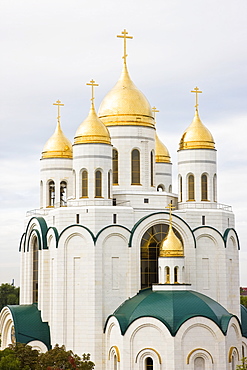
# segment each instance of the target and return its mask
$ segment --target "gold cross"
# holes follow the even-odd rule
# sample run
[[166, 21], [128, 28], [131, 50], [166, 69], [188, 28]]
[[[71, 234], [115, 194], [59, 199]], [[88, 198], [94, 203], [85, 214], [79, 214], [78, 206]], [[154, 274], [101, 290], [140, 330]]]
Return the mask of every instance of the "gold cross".
[[124, 55], [123, 57], [125, 65], [126, 63], [126, 59], [128, 55], [127, 56], [126, 49], [126, 40], [127, 38], [132, 39], [133, 39], [133, 36], [128, 36], [127, 37], [128, 33], [125, 28], [124, 31], [123, 30], [122, 35], [117, 35], [117, 37], [125, 39], [124, 40]]
[[172, 210], [176, 208], [172, 205], [172, 201], [168, 204], [167, 208], [166, 206], [165, 208], [169, 209], [170, 213], [169, 211], [169, 222], [171, 226], [172, 223]]
[[60, 100], [57, 100], [55, 104], [54, 102], [53, 105], [57, 105], [58, 107], [58, 115], [57, 119], [60, 124], [60, 106], [64, 106], [64, 104], [62, 104]]
[[151, 108], [153, 109], [152, 110], [154, 114], [154, 122], [156, 119], [156, 113], [160, 111], [158, 110], [157, 110], [155, 106]]
[[94, 80], [93, 79], [89, 82], [91, 83], [86, 83], [86, 85], [92, 86], [92, 96], [91, 100], [93, 103], [94, 97], [94, 88], [95, 86], [99, 86], [99, 84], [96, 84]]
[[200, 89], [197, 87], [195, 87], [194, 90], [190, 91], [196, 94], [196, 104], [195, 107], [197, 111], [198, 105], [198, 93], [202, 93], [203, 92], [198, 90]]

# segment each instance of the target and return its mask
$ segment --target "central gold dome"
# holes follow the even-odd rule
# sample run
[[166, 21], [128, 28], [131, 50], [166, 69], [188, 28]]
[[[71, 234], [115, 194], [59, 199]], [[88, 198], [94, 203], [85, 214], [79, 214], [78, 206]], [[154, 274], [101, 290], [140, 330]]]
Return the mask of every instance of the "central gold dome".
[[122, 73], [120, 78], [111, 91], [106, 95], [101, 104], [99, 110], [99, 117], [106, 126], [127, 125], [137, 125], [154, 127], [154, 120], [151, 107], [148, 101], [141, 91], [139, 91], [130, 78], [126, 64], [124, 64]]

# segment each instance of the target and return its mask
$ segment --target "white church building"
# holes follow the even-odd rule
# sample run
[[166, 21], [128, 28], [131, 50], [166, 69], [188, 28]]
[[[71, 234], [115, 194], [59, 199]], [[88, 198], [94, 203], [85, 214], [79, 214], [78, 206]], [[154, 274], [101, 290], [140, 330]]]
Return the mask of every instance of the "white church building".
[[131, 38], [125, 29], [120, 36], [124, 42], [123, 70], [119, 80], [104, 98], [97, 113], [94, 106], [94, 80], [89, 83], [92, 88], [91, 106], [87, 117], [78, 127], [72, 144], [65, 136], [60, 126], [60, 101], [55, 102], [58, 108], [57, 126], [54, 133], [44, 146], [40, 163], [40, 207], [27, 213], [24, 232], [20, 242], [21, 266], [20, 305], [3, 307], [0, 316], [1, 350], [13, 342], [27, 343], [42, 352], [57, 344], [64, 345], [79, 355], [89, 352], [97, 370], [235, 370], [242, 357], [247, 356], [247, 310], [239, 303], [239, 240], [235, 230], [234, 215], [230, 207], [217, 203], [217, 169], [216, 146], [212, 135], [200, 119], [198, 109], [198, 87], [194, 90], [196, 97], [194, 118], [178, 139], [178, 189], [172, 189], [172, 165], [168, 149], [159, 139], [155, 125], [155, 108], [151, 108], [147, 99], [131, 80], [126, 63], [126, 39]]

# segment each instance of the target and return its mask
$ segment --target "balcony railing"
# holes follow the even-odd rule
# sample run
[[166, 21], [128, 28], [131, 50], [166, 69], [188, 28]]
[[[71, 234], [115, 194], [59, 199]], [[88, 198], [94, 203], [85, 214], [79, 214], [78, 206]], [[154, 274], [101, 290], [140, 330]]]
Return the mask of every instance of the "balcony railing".
[[232, 212], [232, 207], [228, 205], [217, 203], [210, 203], [212, 202], [207, 203], [199, 202], [201, 203], [191, 202], [187, 202], [185, 203], [178, 203], [178, 208], [179, 210], [184, 209], [220, 209], [226, 211]]

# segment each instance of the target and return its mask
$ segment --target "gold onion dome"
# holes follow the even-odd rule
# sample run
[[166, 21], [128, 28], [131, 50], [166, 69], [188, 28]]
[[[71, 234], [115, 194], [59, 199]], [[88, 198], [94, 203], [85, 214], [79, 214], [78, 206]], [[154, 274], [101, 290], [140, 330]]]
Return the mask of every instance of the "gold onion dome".
[[189, 149], [203, 149], [201, 148], [210, 149], [215, 149], [215, 143], [212, 135], [210, 132], [204, 125], [201, 121], [199, 115], [198, 110], [196, 109], [194, 118], [192, 122], [188, 128], [185, 131], [180, 141], [179, 148], [180, 150]]
[[80, 125], [76, 132], [74, 140], [74, 144], [91, 143], [98, 143], [111, 144], [111, 141], [109, 132], [107, 128], [98, 117], [94, 107], [94, 104], [92, 102], [91, 107], [89, 113], [87, 117]]
[[160, 245], [160, 257], [176, 257], [183, 256], [184, 254], [182, 242], [179, 239], [175, 234], [171, 225], [170, 223], [169, 228], [169, 230], [167, 235], [162, 241]]
[[108, 93], [104, 98], [99, 109], [99, 118], [103, 121], [106, 126], [125, 125], [137, 125], [154, 127], [154, 120], [151, 107], [148, 101], [142, 92], [135, 86], [130, 77], [127, 68], [126, 63], [124, 63], [123, 70], [120, 78], [114, 87]]
[[168, 150], [164, 144], [161, 141], [156, 132], [155, 137], [155, 159], [156, 163], [170, 163], [170, 156]]
[[42, 158], [73, 158], [72, 145], [69, 139], [67, 139], [62, 130], [60, 124], [59, 119], [54, 133], [46, 143], [43, 149], [42, 154]]

